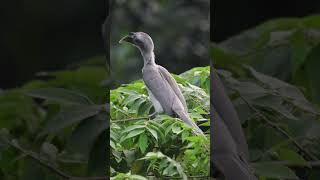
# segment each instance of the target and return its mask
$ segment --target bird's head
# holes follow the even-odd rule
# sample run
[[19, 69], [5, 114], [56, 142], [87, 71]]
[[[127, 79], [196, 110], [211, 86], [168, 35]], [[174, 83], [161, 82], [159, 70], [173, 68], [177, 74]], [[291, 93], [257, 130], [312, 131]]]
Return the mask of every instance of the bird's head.
[[153, 52], [154, 46], [153, 42], [151, 38], [147, 33], [141, 32], [130, 32], [130, 33], [122, 38], [121, 39], [118, 43], [127, 42], [135, 46], [141, 50], [139, 51], [146, 52]]

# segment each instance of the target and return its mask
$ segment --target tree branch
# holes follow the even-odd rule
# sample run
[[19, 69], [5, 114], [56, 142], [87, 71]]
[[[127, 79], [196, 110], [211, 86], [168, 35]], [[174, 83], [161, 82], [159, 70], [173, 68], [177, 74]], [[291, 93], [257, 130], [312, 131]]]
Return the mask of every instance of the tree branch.
[[37, 156], [37, 154], [31, 151], [23, 149], [18, 143], [19, 142], [12, 140], [11, 142], [8, 138], [7, 143], [7, 144], [24, 154], [27, 158], [28, 157], [41, 165], [49, 170], [53, 173], [57, 175], [66, 180], [106, 180], [110, 177], [78, 177], [72, 176], [58, 169], [52, 165], [48, 163], [44, 160]]
[[270, 126], [275, 129], [279, 132], [284, 136], [290, 140], [297, 148], [312, 160], [317, 160], [317, 159], [314, 155], [309, 152], [304, 148], [293, 138], [284, 130], [278, 126], [274, 123], [270, 121], [267, 117], [258, 110], [243, 97], [241, 95], [240, 97], [248, 106], [251, 109], [258, 115]]
[[41, 159], [33, 153], [29, 151], [22, 148], [18, 143], [19, 142], [12, 142], [9, 140], [8, 139], [8, 144], [22, 153], [27, 157], [28, 157], [34, 160], [40, 164], [41, 165], [45, 167], [52, 172], [65, 179], [70, 179], [71, 176], [59, 170], [53, 166], [47, 163], [43, 160]]
[[[305, 164], [301, 163], [292, 162], [286, 161], [272, 161], [268, 162], [268, 163], [276, 165], [282, 165], [290, 167], [308, 167], [306, 166], [315, 167], [320, 167], [320, 161], [307, 161]], [[258, 163], [252, 163], [253, 165]]]
[[[205, 178], [206, 178], [206, 179], [210, 177], [211, 176], [205, 175], [200, 175], [198, 176], [186, 176], [189, 178], [194, 179], [198, 179], [201, 178], [199, 179]], [[176, 177], [168, 176], [163, 177], [166, 179], [184, 179], [181, 177]]]
[[138, 120], [149, 119], [150, 117], [149, 115], [148, 117], [144, 117], [130, 118], [125, 119], [113, 120], [111, 118], [110, 122], [114, 123], [119, 122], [134, 121]]

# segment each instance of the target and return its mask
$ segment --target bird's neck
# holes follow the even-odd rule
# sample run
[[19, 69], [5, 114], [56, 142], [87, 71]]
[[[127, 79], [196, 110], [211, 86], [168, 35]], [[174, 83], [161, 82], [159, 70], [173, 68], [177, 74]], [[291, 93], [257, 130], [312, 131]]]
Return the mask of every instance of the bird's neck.
[[149, 51], [151, 52], [141, 52], [142, 55], [144, 60], [144, 66], [149, 65], [156, 65], [155, 62], [155, 56], [153, 51]]

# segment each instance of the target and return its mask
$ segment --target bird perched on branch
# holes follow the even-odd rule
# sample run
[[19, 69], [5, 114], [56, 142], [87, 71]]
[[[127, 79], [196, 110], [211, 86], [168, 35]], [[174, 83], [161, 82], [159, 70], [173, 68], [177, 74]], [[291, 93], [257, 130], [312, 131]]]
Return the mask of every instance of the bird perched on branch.
[[195, 133], [203, 135], [203, 132], [189, 116], [188, 113], [186, 102], [176, 82], [169, 72], [163, 67], [155, 63], [154, 46], [153, 41], [149, 35], [143, 32], [130, 32], [127, 36], [123, 37], [118, 43], [127, 42], [133, 45], [139, 49], [144, 61], [144, 65], [142, 71], [143, 76], [143, 80], [146, 86], [151, 101], [157, 113], [165, 112], [167, 115], [179, 117], [181, 119], [192, 128]]

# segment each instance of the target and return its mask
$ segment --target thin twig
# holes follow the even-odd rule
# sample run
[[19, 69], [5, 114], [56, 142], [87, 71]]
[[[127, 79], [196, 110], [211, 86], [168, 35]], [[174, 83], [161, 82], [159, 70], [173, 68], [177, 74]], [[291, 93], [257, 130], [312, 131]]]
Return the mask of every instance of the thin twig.
[[105, 177], [101, 176], [103, 177], [73, 177], [68, 180], [108, 180], [109, 178], [110, 177]]
[[133, 121], [145, 119], [149, 119], [150, 117], [149, 115], [148, 117], [144, 117], [130, 118], [125, 119], [113, 120], [112, 119], [109, 121], [113, 123], [120, 122]]
[[[284, 141], [286, 142], [281, 142], [281, 143], [274, 146], [265, 151], [264, 152], [260, 157], [260, 159], [265, 157], [265, 156], [273, 151], [273, 150], [278, 149], [285, 145], [287, 145], [291, 143], [293, 139], [290, 139], [288, 140]], [[303, 137], [297, 137], [295, 138], [293, 138], [297, 140]]]
[[266, 116], [259, 111], [247, 101], [244, 97], [240, 96], [240, 97], [248, 106], [250, 108], [255, 111], [255, 113], [265, 120], [266, 123], [270, 126], [275, 129], [290, 140], [291, 141], [292, 141], [295, 146], [302, 152], [306, 155], [312, 160], [317, 160], [317, 158], [305, 149], [293, 138], [284, 130], [278, 126], [274, 123], [269, 120]]
[[47, 163], [43, 160], [38, 157], [33, 153], [24, 149], [17, 144], [10, 141], [8, 141], [9, 145], [10, 145], [27, 156], [28, 157], [34, 160], [51, 171], [52, 172], [56, 174], [65, 179], [69, 179], [72, 177], [67, 174], [63, 172], [51, 165]]
[[[205, 175], [201, 175], [197, 176], [187, 176], [187, 177], [192, 179], [193, 178], [208, 178], [211, 176]], [[173, 179], [184, 179], [181, 177], [174, 177], [170, 176], [166, 176], [163, 178], [168, 179], [166, 178]]]
[[[308, 167], [306, 166], [315, 167], [320, 167], [320, 161], [307, 161], [304, 163], [300, 163], [285, 161], [272, 161], [268, 162], [268, 163], [276, 165], [281, 165], [291, 167]], [[257, 163], [252, 163], [253, 165], [255, 164], [259, 164]]]

